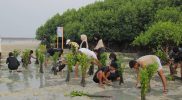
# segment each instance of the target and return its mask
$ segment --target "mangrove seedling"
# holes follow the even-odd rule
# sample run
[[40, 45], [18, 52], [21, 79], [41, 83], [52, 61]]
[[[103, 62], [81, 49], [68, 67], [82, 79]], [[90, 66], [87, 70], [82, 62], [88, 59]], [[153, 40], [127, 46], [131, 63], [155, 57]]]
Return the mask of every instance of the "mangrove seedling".
[[118, 69], [120, 77], [119, 85], [121, 85], [121, 83], [124, 83], [123, 75], [124, 71], [126, 65], [125, 64], [121, 64], [121, 63], [122, 62], [118, 63], [119, 67]]
[[57, 75], [57, 69], [56, 71], [57, 66], [57, 62], [59, 58], [59, 52], [55, 52], [55, 54], [53, 56], [53, 67], [55, 70], [54, 71], [54, 75]]
[[79, 96], [83, 96], [94, 97], [98, 97], [107, 98], [111, 98], [113, 96], [101, 95], [93, 95], [86, 93], [82, 91], [72, 91], [69, 96], [74, 97]]
[[153, 63], [155, 64], [151, 64], [146, 67], [142, 69], [141, 69], [140, 73], [141, 81], [141, 100], [146, 100], [145, 96], [147, 91], [150, 91], [151, 87], [150, 86], [150, 81], [154, 75], [158, 68], [157, 65], [157, 63]]
[[45, 55], [44, 54], [40, 52], [38, 58], [38, 59], [40, 63], [40, 68], [39, 72], [42, 73], [44, 73], [43, 68], [43, 64], [45, 60]]
[[101, 60], [100, 58], [100, 61], [102, 65], [102, 66], [106, 66], [107, 58], [107, 53], [102, 53], [100, 56]]
[[35, 64], [39, 64], [39, 60], [37, 59], [39, 56], [39, 51], [40, 53], [39, 49], [36, 49], [35, 53], [36, 55], [36, 60]]
[[76, 60], [73, 54], [72, 53], [68, 53], [66, 56], [67, 66], [68, 67], [67, 70], [68, 68], [67, 73], [66, 82], [69, 82], [70, 80], [70, 73], [72, 69], [72, 65], [73, 67], [76, 63]]
[[22, 59], [23, 67], [25, 67], [26, 68], [30, 62], [30, 55], [29, 54], [30, 50], [26, 49], [27, 50], [23, 51], [22, 55]]
[[16, 58], [20, 55], [21, 51], [17, 49], [14, 49], [13, 52], [14, 57], [16, 57]]
[[40, 50], [40, 52], [45, 54], [47, 50], [46, 47], [46, 45], [40, 45], [38, 49]]
[[148, 73], [146, 68], [145, 68], [140, 71], [141, 81], [141, 100], [146, 100], [146, 96], [145, 98], [146, 94], [147, 90], [148, 90], [148, 86], [149, 80]]
[[81, 81], [81, 86], [85, 87], [86, 83], [85, 81], [86, 73], [87, 70], [90, 64], [90, 59], [84, 54], [78, 54], [77, 56], [79, 63], [81, 67], [82, 78]]
[[157, 71], [158, 67], [158, 65], [159, 64], [156, 63], [148, 65], [146, 69], [147, 69], [147, 70], [149, 81], [148, 86], [149, 84], [148, 90], [150, 91], [151, 90], [150, 81], [154, 75]]

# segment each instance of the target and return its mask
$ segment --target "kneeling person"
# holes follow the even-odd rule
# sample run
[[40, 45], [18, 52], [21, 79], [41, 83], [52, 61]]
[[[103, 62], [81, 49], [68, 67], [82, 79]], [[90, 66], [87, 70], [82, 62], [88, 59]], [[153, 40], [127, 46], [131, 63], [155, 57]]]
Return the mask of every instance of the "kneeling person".
[[100, 83], [98, 84], [102, 86], [104, 83], [110, 83], [112, 81], [120, 80], [119, 73], [117, 69], [117, 63], [113, 62], [114, 63], [111, 63], [109, 67], [103, 67], [96, 72], [93, 78], [93, 81], [97, 83]]
[[11, 73], [12, 70], [17, 70], [20, 64], [16, 57], [14, 57], [12, 51], [11, 53], [10, 51], [9, 56], [6, 61], [6, 64], [8, 64], [8, 67]]

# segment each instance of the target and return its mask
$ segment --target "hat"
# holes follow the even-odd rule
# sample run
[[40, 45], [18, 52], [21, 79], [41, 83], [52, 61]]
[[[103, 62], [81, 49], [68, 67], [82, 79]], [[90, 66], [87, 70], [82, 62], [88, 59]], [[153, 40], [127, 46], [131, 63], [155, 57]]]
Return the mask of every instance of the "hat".
[[118, 64], [114, 62], [113, 61], [110, 65], [111, 67], [112, 65], [112, 67], [117, 69], [118, 68]]
[[70, 40], [71, 39], [67, 39], [66, 41], [66, 45], [69, 44]]

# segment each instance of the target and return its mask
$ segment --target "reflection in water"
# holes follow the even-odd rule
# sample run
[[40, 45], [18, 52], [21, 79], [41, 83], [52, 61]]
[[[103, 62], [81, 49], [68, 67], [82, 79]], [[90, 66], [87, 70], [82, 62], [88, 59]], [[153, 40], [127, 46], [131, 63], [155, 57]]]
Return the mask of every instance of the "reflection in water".
[[44, 81], [45, 83], [44, 79], [45, 80], [44, 78], [44, 74], [40, 73], [40, 88], [43, 88], [44, 86]]

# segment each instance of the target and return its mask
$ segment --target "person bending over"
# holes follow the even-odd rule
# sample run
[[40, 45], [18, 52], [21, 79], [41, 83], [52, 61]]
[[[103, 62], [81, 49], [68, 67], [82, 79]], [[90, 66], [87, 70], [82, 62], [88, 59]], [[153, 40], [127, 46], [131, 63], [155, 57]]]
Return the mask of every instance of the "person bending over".
[[148, 55], [144, 56], [139, 58], [140, 59], [135, 60], [131, 60], [129, 63], [130, 68], [134, 68], [137, 73], [137, 80], [136, 87], [138, 84], [140, 79], [139, 74], [140, 67], [141, 68], [146, 68], [144, 67], [155, 63], [159, 64], [158, 65], [158, 71], [157, 69], [158, 74], [160, 77], [162, 81], [163, 85], [163, 92], [167, 92], [167, 86], [166, 79], [164, 75], [162, 66], [160, 60], [157, 56], [153, 55]]

